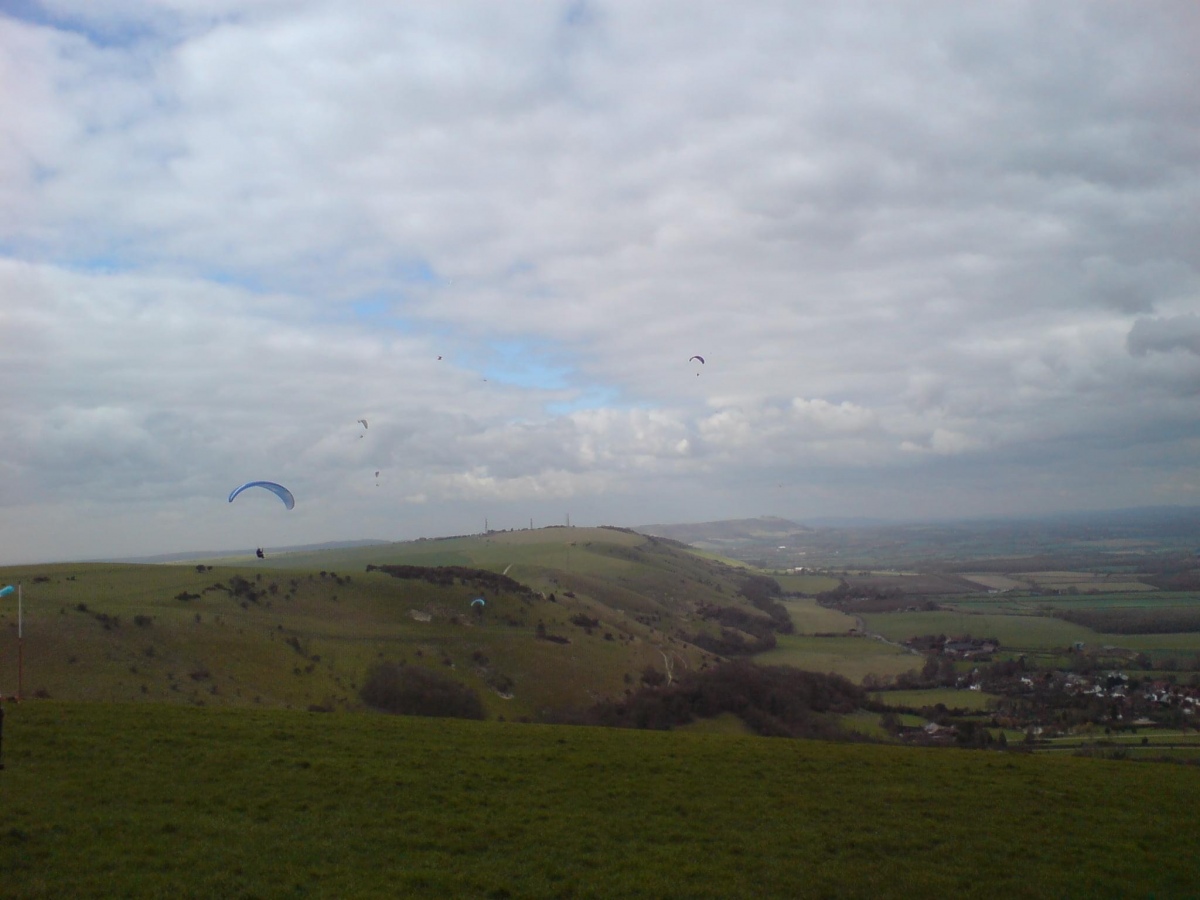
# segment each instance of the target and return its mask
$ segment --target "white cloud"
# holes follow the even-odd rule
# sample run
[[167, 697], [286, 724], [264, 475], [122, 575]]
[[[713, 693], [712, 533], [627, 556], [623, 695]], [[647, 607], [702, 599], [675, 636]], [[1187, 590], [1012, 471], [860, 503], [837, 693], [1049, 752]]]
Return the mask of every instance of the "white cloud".
[[[1191, 3], [1136, 10], [1081, 2], [995, 6], [666, 3], [391, 5], [319, 0], [206, 4], [144, 0], [47, 0], [24, 15], [0, 14], [0, 359], [21, 377], [0, 379], [0, 505], [21, 510], [27, 526], [0, 526], [12, 554], [36, 554], [67, 497], [87, 506], [53, 553], [87, 554], [108, 521], [121, 521], [130, 553], [222, 539], [229, 510], [207, 504], [247, 473], [292, 478], [305, 499], [285, 526], [308, 539], [460, 529], [487, 505], [579, 503], [619, 522], [760, 512], [796, 485], [786, 516], [836, 512], [846, 503], [874, 515], [1148, 502], [1162, 484], [1187, 484], [1198, 426], [1199, 190], [1192, 123], [1200, 114], [1194, 46], [1200, 15]], [[1031, 489], [1032, 472], [1071, 491]], [[189, 514], [169, 529], [157, 523], [183, 507]], [[369, 438], [349, 426], [366, 415]]]

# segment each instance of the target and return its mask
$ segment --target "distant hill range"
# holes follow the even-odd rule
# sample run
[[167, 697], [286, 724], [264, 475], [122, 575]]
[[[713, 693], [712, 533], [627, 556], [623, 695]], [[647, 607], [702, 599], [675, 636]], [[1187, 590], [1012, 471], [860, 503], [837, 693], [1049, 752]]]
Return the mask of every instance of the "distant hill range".
[[684, 524], [660, 524], [641, 526], [634, 529], [639, 533], [672, 539], [689, 545], [715, 550], [720, 550], [748, 545], [810, 536], [815, 529], [780, 517], [767, 516], [755, 518]]
[[1077, 556], [1081, 565], [1120, 555], [1194, 552], [1200, 545], [1200, 507], [1171, 506], [1071, 512], [1040, 516], [901, 522], [846, 518], [811, 520], [807, 525], [775, 516], [685, 524], [661, 524], [638, 527], [637, 531], [768, 567], [807, 565], [891, 564], [1020, 556], [1034, 558], [1055, 554]]

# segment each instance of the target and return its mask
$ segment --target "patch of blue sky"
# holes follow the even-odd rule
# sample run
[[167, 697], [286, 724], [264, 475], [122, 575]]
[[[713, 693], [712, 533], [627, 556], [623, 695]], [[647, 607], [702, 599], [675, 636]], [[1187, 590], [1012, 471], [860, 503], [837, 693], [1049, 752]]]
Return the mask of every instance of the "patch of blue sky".
[[482, 374], [487, 380], [527, 388], [549, 390], [561, 390], [569, 388], [574, 367], [561, 359], [562, 352], [548, 345], [526, 340], [511, 339], [489, 341], [482, 349]]
[[129, 271], [135, 268], [134, 264], [113, 253], [103, 253], [91, 256], [77, 257], [59, 261], [62, 266], [71, 270], [91, 274], [112, 274]]
[[208, 281], [226, 286], [240, 288], [251, 293], [261, 294], [269, 292], [269, 288], [257, 277], [244, 273], [237, 273], [226, 271], [217, 271], [209, 270], [201, 273], [201, 277]]
[[394, 306], [394, 301], [384, 297], [370, 297], [359, 299], [351, 302], [349, 307], [354, 317], [365, 321], [386, 323], [390, 312]]
[[531, 262], [527, 260], [515, 260], [507, 266], [504, 271], [504, 275], [510, 277], [527, 275], [536, 271], [536, 266]]
[[129, 47], [159, 35], [154, 28], [143, 22], [137, 22], [128, 17], [108, 15], [73, 15], [61, 11], [49, 9], [38, 0], [5, 0], [0, 15], [35, 25], [78, 34], [97, 47]]
[[445, 283], [445, 279], [438, 275], [431, 265], [426, 260], [410, 260], [393, 266], [393, 275], [403, 282], [422, 284], [440, 284]]
[[47, 11], [42, 4], [36, 0], [6, 0], [0, 15], [32, 24], [51, 27], [57, 27], [60, 18]]
[[621, 394], [616, 388], [596, 385], [582, 389], [572, 399], [555, 401], [544, 404], [544, 409], [547, 414], [558, 416], [565, 415], [582, 410], [612, 408], [618, 407], [626, 408], [630, 405], [621, 402]]
[[592, 20], [594, 13], [589, 4], [581, 0], [576, 0], [567, 6], [562, 15], [562, 20], [565, 24], [575, 26], [586, 25]]
[[396, 297], [382, 294], [372, 294], [347, 302], [331, 302], [319, 304], [314, 320], [320, 323], [366, 327], [374, 332], [389, 331], [406, 334], [414, 334], [429, 331], [414, 320], [396, 313], [402, 306]]

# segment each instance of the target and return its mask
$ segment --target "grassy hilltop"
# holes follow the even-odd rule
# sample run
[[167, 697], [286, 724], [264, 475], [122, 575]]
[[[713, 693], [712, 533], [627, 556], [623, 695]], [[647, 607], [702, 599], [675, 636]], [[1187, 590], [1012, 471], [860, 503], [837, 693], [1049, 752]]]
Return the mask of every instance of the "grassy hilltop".
[[[543, 710], [586, 706], [636, 686], [648, 665], [670, 676], [707, 665], [718, 657], [689, 642], [697, 633], [719, 634], [720, 626], [698, 615], [702, 607], [737, 607], [762, 618], [738, 592], [743, 570], [659, 540], [616, 529], [550, 528], [531, 531], [301, 553], [159, 565], [81, 563], [0, 569], [0, 579], [25, 584], [25, 694], [61, 699], [120, 702], [138, 700], [337, 709], [361, 708], [357, 692], [371, 664], [381, 661], [425, 665], [462, 682], [482, 694], [489, 718], [535, 717]], [[393, 577], [375, 566], [456, 566], [504, 574], [521, 588], [496, 590], [481, 579], [457, 577], [447, 584]], [[16, 605], [7, 603], [0, 615], [0, 689], [15, 692]]]

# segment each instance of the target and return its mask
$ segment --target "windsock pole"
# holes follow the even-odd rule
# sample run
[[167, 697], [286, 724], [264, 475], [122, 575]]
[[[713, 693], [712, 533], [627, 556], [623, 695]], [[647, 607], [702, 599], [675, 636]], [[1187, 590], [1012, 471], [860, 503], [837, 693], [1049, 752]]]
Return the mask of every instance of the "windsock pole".
[[18, 685], [16, 698], [19, 703], [23, 694], [23, 615], [22, 592], [22, 585], [19, 581], [18, 586]]

